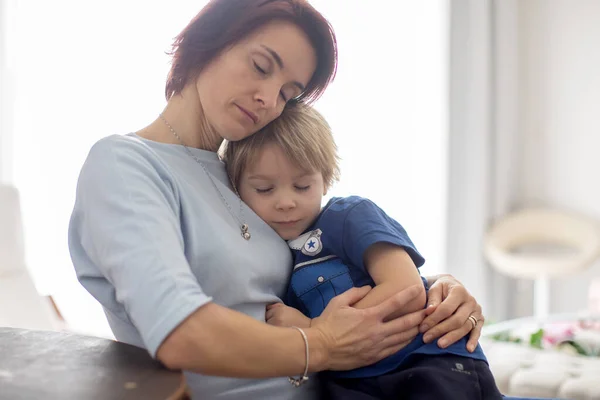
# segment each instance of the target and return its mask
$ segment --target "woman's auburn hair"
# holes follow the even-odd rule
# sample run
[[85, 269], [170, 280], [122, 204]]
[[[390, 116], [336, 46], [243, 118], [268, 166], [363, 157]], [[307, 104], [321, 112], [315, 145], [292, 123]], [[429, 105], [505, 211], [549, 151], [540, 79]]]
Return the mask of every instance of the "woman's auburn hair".
[[270, 22], [281, 20], [293, 23], [305, 32], [317, 54], [317, 64], [316, 69], [304, 92], [297, 97], [295, 101], [310, 103], [319, 98], [336, 74], [338, 58], [336, 37], [330, 23], [314, 8], [305, 0], [211, 0], [190, 22], [175, 39], [170, 53], [172, 61], [166, 84], [165, 95], [167, 100], [181, 92], [190, 79], [195, 79], [205, 66], [223, 51], [241, 40], [262, 26]]

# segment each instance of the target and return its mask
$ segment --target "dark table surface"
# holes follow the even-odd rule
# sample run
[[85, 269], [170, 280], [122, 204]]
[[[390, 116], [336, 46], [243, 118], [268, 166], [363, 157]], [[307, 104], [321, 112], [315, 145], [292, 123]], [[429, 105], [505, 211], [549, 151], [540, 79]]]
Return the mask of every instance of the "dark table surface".
[[134, 399], [178, 399], [182, 390], [182, 379], [180, 373], [167, 370], [149, 356], [144, 349], [106, 339], [62, 332], [36, 331], [0, 327], [0, 399], [22, 400], [45, 399], [125, 400]]

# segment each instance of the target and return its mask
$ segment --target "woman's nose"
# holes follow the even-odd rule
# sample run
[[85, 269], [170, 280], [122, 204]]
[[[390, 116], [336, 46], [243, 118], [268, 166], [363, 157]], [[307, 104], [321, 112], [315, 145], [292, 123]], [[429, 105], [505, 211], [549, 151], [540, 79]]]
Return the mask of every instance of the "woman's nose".
[[269, 84], [265, 83], [256, 94], [255, 99], [260, 103], [262, 107], [269, 109], [273, 109], [277, 107], [277, 103], [280, 89], [277, 85]]

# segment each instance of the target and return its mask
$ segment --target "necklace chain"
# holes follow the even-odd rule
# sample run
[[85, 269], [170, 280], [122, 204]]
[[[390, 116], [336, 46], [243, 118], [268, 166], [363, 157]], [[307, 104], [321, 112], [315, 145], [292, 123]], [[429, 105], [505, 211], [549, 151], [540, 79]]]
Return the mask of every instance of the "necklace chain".
[[[211, 176], [204, 164], [197, 156], [193, 154], [189, 148], [173, 128], [163, 115], [161, 112], [159, 116], [173, 135], [181, 144], [189, 156], [199, 164], [217, 192], [228, 211], [231, 215], [240, 225], [241, 234], [244, 239], [249, 240], [251, 237], [248, 224], [244, 222], [236, 215]], [[240, 207], [240, 216], [243, 220], [243, 213], [242, 202], [236, 187], [234, 185], [233, 187], [239, 201]]]

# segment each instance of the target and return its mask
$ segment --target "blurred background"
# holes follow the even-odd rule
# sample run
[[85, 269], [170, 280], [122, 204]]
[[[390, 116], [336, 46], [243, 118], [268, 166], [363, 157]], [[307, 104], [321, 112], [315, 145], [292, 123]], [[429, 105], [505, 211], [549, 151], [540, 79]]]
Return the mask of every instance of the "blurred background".
[[[337, 78], [316, 106], [332, 124], [342, 159], [342, 180], [329, 195], [358, 194], [373, 199], [404, 226], [427, 261], [422, 274], [451, 273], [461, 280], [483, 305], [488, 321], [496, 322], [534, 315], [545, 316], [599, 312], [598, 224], [600, 220], [600, 50], [600, 0], [439, 0], [431, 1], [347, 0], [312, 0], [313, 4], [331, 21], [338, 35], [340, 63]], [[121, 1], [86, 2], [71, 0], [0, 0], [0, 325], [70, 330], [88, 334], [112, 337], [100, 306], [77, 283], [67, 248], [67, 230], [79, 170], [92, 144], [103, 136], [133, 132], [155, 119], [165, 105], [164, 84], [170, 61], [166, 54], [173, 39], [207, 1], [189, 0], [155, 2]], [[526, 218], [504, 227], [503, 223], [523, 211]], [[541, 209], [549, 213], [537, 217], [529, 211]]]

